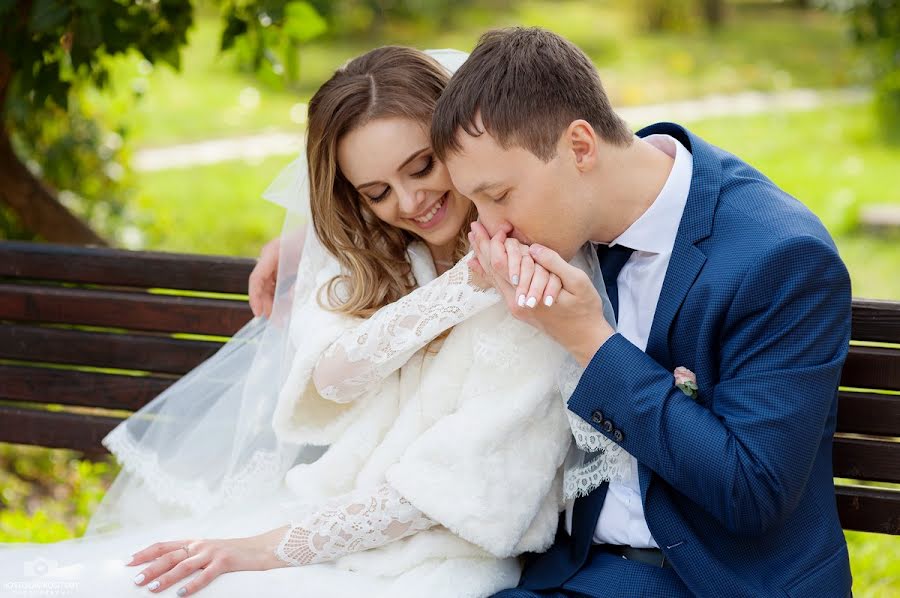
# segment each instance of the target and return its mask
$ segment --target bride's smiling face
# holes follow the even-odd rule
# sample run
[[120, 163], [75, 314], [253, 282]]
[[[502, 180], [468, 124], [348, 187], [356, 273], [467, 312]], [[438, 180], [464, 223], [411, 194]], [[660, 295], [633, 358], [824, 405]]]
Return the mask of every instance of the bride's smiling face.
[[349, 132], [339, 141], [337, 151], [338, 165], [344, 176], [359, 193], [360, 201], [364, 201], [378, 218], [391, 225], [414, 233], [434, 249], [445, 249], [454, 247], [471, 205], [468, 199], [458, 194], [443, 163], [436, 159], [431, 148], [429, 131], [418, 122], [404, 118], [383, 118], [374, 120]]

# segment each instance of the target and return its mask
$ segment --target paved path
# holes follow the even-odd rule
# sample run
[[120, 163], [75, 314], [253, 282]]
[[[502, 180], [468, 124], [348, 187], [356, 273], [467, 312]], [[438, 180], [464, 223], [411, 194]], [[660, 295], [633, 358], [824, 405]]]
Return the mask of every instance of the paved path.
[[[618, 108], [617, 112], [634, 127], [662, 120], [669, 120], [683, 123], [711, 117], [740, 116], [770, 112], [811, 110], [829, 103], [861, 103], [872, 97], [868, 89], [850, 88], [841, 90], [825, 91], [802, 89], [774, 93], [746, 92], [730, 95], [712, 95], [699, 99], [640, 106]], [[132, 165], [138, 171], [151, 171], [188, 167], [242, 159], [261, 159], [268, 156], [297, 154], [302, 144], [302, 136], [296, 133], [275, 132], [214, 140], [136, 151]]]

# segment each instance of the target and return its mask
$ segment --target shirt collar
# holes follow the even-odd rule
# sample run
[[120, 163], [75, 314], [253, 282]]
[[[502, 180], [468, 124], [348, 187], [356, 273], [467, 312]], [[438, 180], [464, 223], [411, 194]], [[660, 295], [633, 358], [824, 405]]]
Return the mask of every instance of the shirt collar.
[[658, 196], [646, 211], [629, 227], [608, 245], [612, 246], [618, 244], [641, 251], [657, 254], [668, 253], [672, 251], [689, 193], [693, 166], [692, 153], [674, 137], [662, 133], [642, 138], [675, 159], [670, 173]]

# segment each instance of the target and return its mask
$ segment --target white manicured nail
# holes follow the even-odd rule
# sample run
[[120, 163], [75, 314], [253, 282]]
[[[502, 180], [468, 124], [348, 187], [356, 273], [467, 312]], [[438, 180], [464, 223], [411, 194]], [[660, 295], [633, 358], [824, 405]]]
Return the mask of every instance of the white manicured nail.
[[157, 580], [152, 581], [147, 587], [150, 590], [155, 590], [160, 586], [160, 582]]
[[146, 576], [142, 573], [135, 576], [134, 581], [135, 584], [139, 584], [143, 582]]
[[548, 307], [552, 306], [554, 301], [552, 296], [547, 296], [544, 300], [544, 304]]
[[537, 299], [534, 297], [529, 297], [526, 304], [530, 308], [534, 308], [537, 304]]
[[525, 305], [526, 300], [526, 296], [523, 294], [518, 297], [518, 302], [517, 302], [519, 307], [524, 307]]
[[511, 277], [511, 283], [514, 285], [518, 285], [519, 283], [519, 276], [516, 274]]

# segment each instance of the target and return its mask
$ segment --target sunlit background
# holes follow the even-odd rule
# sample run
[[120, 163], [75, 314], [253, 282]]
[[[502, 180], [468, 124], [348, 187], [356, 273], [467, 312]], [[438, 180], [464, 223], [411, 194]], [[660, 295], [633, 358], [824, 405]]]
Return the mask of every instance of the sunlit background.
[[[0, 182], [0, 238], [103, 243], [122, 248], [252, 256], [281, 229], [282, 210], [260, 198], [261, 191], [297, 153], [304, 130], [307, 99], [334, 69], [353, 56], [383, 44], [471, 50], [484, 29], [509, 25], [540, 25], [561, 34], [579, 45], [594, 60], [613, 102], [634, 128], [659, 120], [674, 120], [750, 162], [811, 208], [830, 229], [849, 268], [856, 297], [900, 299], [900, 2], [894, 0], [726, 1], [722, 0], [548, 1], [355, 0], [292, 2], [273, 0], [102, 2], [0, 2]], [[52, 541], [78, 535], [117, 469], [113, 462], [79, 461], [75, 452], [0, 444], [0, 541]], [[900, 537], [848, 532], [856, 596], [900, 596]], [[68, 216], [38, 223], [33, 215], [40, 205], [57, 202], [68, 208]], [[15, 199], [29, 189], [29, 202]]]

